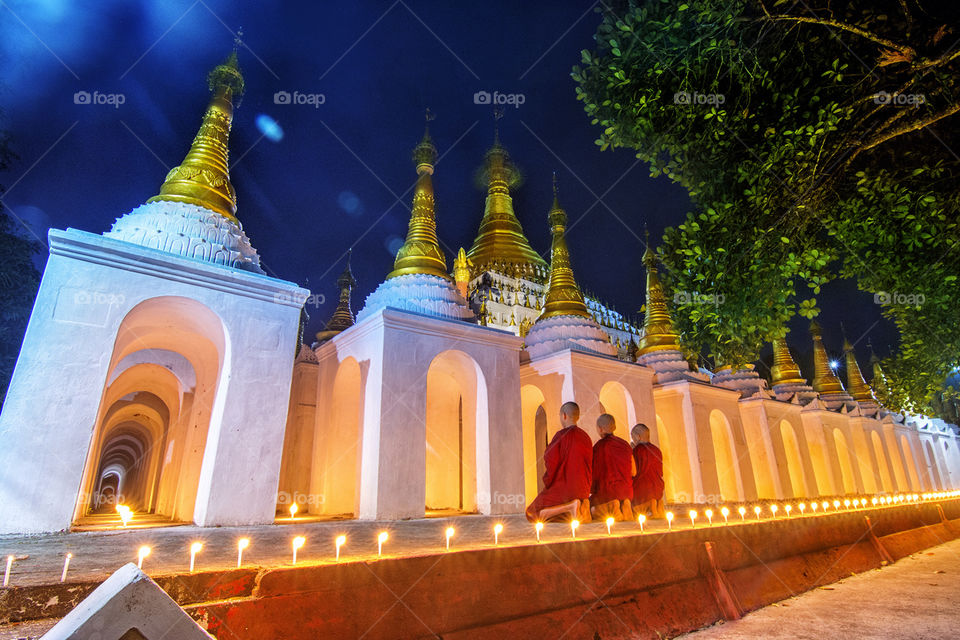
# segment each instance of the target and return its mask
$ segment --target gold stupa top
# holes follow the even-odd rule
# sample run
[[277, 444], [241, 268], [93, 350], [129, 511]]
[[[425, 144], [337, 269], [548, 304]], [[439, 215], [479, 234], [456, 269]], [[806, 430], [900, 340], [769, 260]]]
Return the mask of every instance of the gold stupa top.
[[679, 336], [674, 329], [667, 305], [666, 297], [661, 283], [659, 279], [657, 263], [658, 259], [649, 242], [648, 236], [645, 250], [642, 259], [646, 269], [646, 292], [644, 332], [639, 345], [638, 355], [643, 355], [654, 351], [671, 350], [680, 351]]
[[847, 376], [847, 389], [849, 394], [858, 402], [870, 402], [875, 400], [872, 390], [865, 380], [861, 372], [851, 344], [845, 337], [843, 347], [845, 355]]
[[353, 325], [355, 321], [351, 306], [351, 296], [352, 288], [356, 285], [356, 281], [352, 273], [351, 264], [352, 249], [348, 251], [347, 262], [344, 270], [338, 278], [337, 283], [339, 290], [339, 298], [338, 305], [331, 318], [323, 330], [340, 332], [348, 328]]
[[541, 284], [545, 282], [548, 270], [547, 263], [530, 245], [514, 212], [510, 188], [519, 182], [519, 174], [511, 163], [507, 150], [500, 143], [496, 134], [494, 144], [486, 155], [483, 175], [488, 186], [484, 212], [475, 241], [466, 256], [474, 263], [474, 275], [488, 270], [502, 272], [507, 275], [524, 278]]
[[578, 316], [590, 318], [583, 295], [575, 280], [570, 261], [569, 252], [565, 237], [567, 218], [566, 213], [559, 204], [556, 179], [554, 174], [554, 198], [548, 217], [551, 226], [552, 242], [549, 277], [544, 307], [538, 320], [559, 316]]
[[846, 393], [839, 379], [833, 372], [830, 366], [830, 361], [822, 341], [821, 329], [817, 321], [811, 321], [810, 332], [813, 340], [814, 362], [814, 376], [812, 383], [813, 389], [822, 394]]
[[773, 386], [784, 384], [807, 384], [807, 380], [803, 377], [799, 368], [792, 356], [785, 337], [779, 337], [772, 340], [773, 350], [773, 363], [771, 369], [771, 381]]
[[[388, 274], [387, 279], [410, 274], [420, 274], [436, 276], [450, 281], [446, 266], [445, 256], [439, 245], [436, 229], [435, 204], [432, 177], [437, 156], [437, 152], [432, 142], [427, 125], [423, 138], [414, 150], [413, 157], [418, 177], [414, 192], [412, 210], [406, 240], [397, 253], [393, 270]], [[428, 109], [427, 122], [433, 118]]]
[[209, 89], [213, 92], [213, 97], [204, 115], [201, 126], [183, 162], [168, 173], [158, 195], [151, 198], [146, 202], [166, 201], [181, 202], [202, 206], [236, 222], [236, 194], [229, 177], [228, 146], [233, 113], [233, 100], [241, 97], [244, 91], [244, 81], [237, 62], [236, 48], [225, 62], [214, 68], [208, 76]]

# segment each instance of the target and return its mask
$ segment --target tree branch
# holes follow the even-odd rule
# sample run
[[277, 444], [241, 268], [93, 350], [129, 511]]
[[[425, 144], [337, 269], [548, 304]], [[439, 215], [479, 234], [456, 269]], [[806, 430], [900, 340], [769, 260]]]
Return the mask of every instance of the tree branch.
[[955, 103], [944, 110], [924, 118], [903, 124], [885, 133], [876, 136], [859, 147], [858, 152], [871, 149], [895, 137], [931, 126], [933, 124], [960, 111], [960, 103]]

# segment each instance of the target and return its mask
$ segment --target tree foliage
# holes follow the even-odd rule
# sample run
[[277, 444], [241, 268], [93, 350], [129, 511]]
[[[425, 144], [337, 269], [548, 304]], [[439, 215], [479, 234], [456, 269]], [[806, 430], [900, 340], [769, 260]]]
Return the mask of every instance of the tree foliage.
[[[0, 200], [0, 254], [4, 257], [0, 264], [0, 348], [0, 404], [5, 394], [18, 357], [24, 332], [31, 313], [39, 282], [39, 275], [31, 260], [39, 248], [37, 243], [18, 230], [15, 223]], [[5, 170], [14, 158], [8, 135], [0, 131], [0, 170]]]
[[892, 406], [926, 411], [946, 376], [960, 361], [958, 183], [960, 141], [951, 128], [960, 107], [960, 51], [948, 17], [900, 0], [800, 3], [748, 0], [653, 0], [639, 5], [631, 2], [605, 9], [593, 50], [585, 51], [573, 74], [587, 113], [601, 129], [598, 146], [633, 148], [655, 176], [664, 175], [688, 189], [695, 208], [681, 225], [667, 230], [661, 250], [676, 297], [676, 317], [690, 347], [712, 354], [717, 363], [739, 365], [756, 359], [762, 343], [779, 334], [792, 315], [816, 316], [819, 290], [835, 276], [853, 278], [862, 290], [872, 293], [902, 334], [898, 352], [886, 362]]

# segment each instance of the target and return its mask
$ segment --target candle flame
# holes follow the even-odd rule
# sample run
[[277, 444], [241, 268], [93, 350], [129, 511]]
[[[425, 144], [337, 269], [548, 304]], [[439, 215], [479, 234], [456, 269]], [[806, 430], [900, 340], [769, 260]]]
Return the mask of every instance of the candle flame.
[[203, 543], [199, 542], [193, 542], [190, 549], [192, 553], [196, 554], [197, 553], [203, 548]]
[[304, 546], [305, 542], [305, 538], [302, 536], [298, 536], [293, 539], [292, 545], [294, 549], [298, 549]]
[[250, 542], [249, 538], [242, 538], [238, 540], [238, 548], [239, 550], [243, 550], [249, 547]]
[[381, 543], [385, 542], [389, 537], [388, 533], [384, 531], [379, 534], [378, 538], [378, 542]]

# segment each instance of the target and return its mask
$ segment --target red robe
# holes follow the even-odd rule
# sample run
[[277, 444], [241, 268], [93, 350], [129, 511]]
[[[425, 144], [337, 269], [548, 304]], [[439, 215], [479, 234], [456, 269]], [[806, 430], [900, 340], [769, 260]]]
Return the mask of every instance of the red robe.
[[593, 473], [591, 505], [598, 506], [614, 500], [632, 500], [633, 496], [631, 445], [624, 440], [611, 434], [601, 438], [593, 447]]
[[662, 453], [656, 445], [648, 442], [639, 444], [632, 450], [637, 469], [637, 473], [633, 480], [633, 504], [638, 506], [651, 500], [659, 500], [663, 498], [664, 488]]
[[556, 434], [544, 452], [545, 472], [543, 477], [544, 488], [527, 509], [527, 517], [535, 522], [541, 509], [566, 503], [576, 499], [586, 499], [590, 497], [592, 472], [592, 441], [585, 431], [575, 425], [561, 429]]

